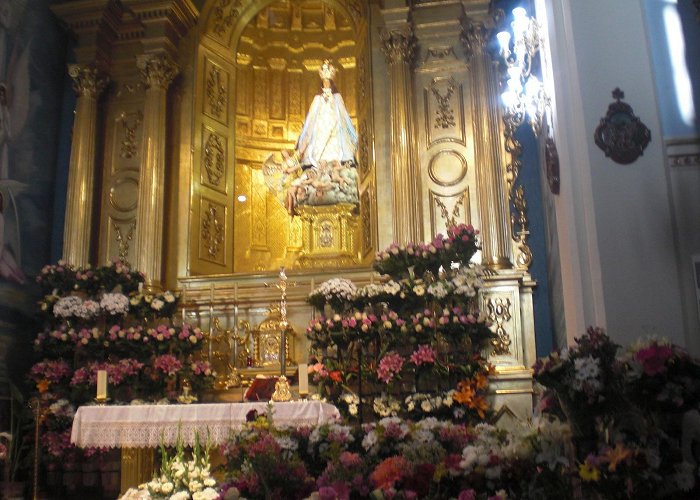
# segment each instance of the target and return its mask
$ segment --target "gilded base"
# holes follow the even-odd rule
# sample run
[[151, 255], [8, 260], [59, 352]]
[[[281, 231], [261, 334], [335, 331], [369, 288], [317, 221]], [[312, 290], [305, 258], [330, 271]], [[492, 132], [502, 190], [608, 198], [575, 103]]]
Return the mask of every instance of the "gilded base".
[[295, 265], [296, 268], [309, 269], [347, 267], [359, 264], [358, 234], [359, 216], [356, 212], [358, 208], [353, 204], [343, 203], [334, 205], [320, 206], [301, 206], [297, 208], [297, 212], [302, 222], [302, 249]]

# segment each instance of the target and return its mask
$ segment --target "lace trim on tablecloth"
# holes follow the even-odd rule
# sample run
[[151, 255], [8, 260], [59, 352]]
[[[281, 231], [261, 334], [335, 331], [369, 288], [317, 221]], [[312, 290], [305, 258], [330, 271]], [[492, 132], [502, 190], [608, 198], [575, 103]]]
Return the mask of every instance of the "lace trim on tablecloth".
[[[200, 444], [209, 443], [217, 446], [226, 442], [233, 432], [243, 427], [244, 423], [228, 423], [200, 421], [195, 423], [184, 423], [164, 426], [158, 423], [143, 424], [136, 427], [128, 424], [114, 424], [106, 427], [103, 423], [92, 424], [83, 422], [81, 425], [80, 442], [75, 443], [80, 447], [105, 447], [109, 448], [128, 447], [158, 447], [161, 443], [167, 446], [175, 446], [179, 433], [184, 444], [189, 447], [195, 443], [195, 434], [199, 434]], [[275, 423], [277, 427], [294, 426], [309, 426], [318, 424], [318, 418], [299, 419], [293, 423]]]
[[[241, 405], [227, 418], [221, 414], [216, 417], [207, 418], [203, 415], [198, 415], [195, 420], [174, 420], [175, 415], [161, 416], [165, 421], [120, 421], [80, 418], [84, 415], [76, 415], [71, 441], [80, 447], [104, 447], [108, 448], [127, 447], [137, 448], [144, 447], [158, 447], [161, 443], [170, 446], [176, 445], [179, 433], [184, 444], [190, 446], [195, 443], [195, 434], [199, 434], [200, 443], [208, 442], [215, 446], [225, 443], [234, 433], [245, 425], [245, 413], [239, 414], [245, 409]], [[338, 409], [328, 404], [317, 405], [277, 407], [272, 417], [275, 427], [289, 427], [312, 426], [339, 419]], [[251, 408], [263, 413], [265, 408]]]

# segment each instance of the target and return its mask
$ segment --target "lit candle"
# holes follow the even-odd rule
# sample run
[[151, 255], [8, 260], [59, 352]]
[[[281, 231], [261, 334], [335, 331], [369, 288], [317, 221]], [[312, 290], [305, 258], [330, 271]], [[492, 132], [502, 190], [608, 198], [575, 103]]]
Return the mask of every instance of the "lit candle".
[[298, 365], [299, 379], [299, 394], [304, 395], [308, 394], [309, 390], [308, 379], [308, 367], [306, 363], [301, 363]]
[[107, 374], [106, 370], [98, 370], [97, 375], [97, 392], [96, 399], [100, 400], [107, 398]]

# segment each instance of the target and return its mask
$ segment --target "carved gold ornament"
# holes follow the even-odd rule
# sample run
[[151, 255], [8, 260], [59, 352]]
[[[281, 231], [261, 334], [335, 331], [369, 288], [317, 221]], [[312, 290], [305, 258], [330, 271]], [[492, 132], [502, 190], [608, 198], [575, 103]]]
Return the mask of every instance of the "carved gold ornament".
[[218, 213], [218, 209], [214, 206], [210, 204], [202, 219], [202, 225], [201, 236], [205, 247], [209, 256], [213, 258], [217, 257], [220, 251], [224, 238], [224, 232], [223, 223]]
[[444, 95], [440, 94], [440, 89], [436, 86], [437, 81], [433, 81], [430, 88], [432, 93], [435, 98], [437, 105], [434, 128], [438, 129], [439, 128], [445, 129], [456, 126], [454, 112], [450, 104], [451, 99], [456, 85], [454, 78], [450, 77], [447, 81], [447, 88]]
[[83, 96], [93, 98], [97, 98], [102, 92], [108, 84], [109, 80], [108, 76], [102, 71], [91, 65], [70, 64], [68, 67], [69, 76], [73, 79], [73, 86], [74, 90], [78, 96]]
[[223, 36], [226, 32], [232, 26], [234, 21], [240, 15], [240, 8], [242, 4], [242, 0], [219, 0], [214, 8], [213, 16], [214, 20], [212, 31], [219, 36]]
[[119, 117], [119, 121], [122, 126], [124, 135], [120, 145], [120, 155], [122, 158], [129, 159], [133, 158], [138, 152], [138, 143], [136, 139], [136, 131], [141, 124], [143, 119], [143, 113], [139, 110], [135, 113], [131, 113], [135, 115], [135, 116], [131, 124], [129, 122], [127, 113], [123, 112]]
[[495, 298], [489, 298], [487, 302], [488, 316], [496, 328], [495, 332], [498, 337], [491, 341], [494, 350], [494, 354], [499, 355], [504, 355], [511, 354], [510, 347], [512, 342], [509, 335], [505, 329], [504, 324], [508, 322], [512, 318], [511, 309], [511, 301], [507, 298], [497, 297]]
[[219, 118], [224, 110], [227, 102], [226, 89], [222, 82], [221, 70], [218, 67], [212, 66], [207, 79], [207, 96], [211, 113], [214, 117]]
[[119, 252], [119, 257], [121, 261], [128, 262], [129, 249], [130, 243], [133, 238], [134, 233], [136, 226], [136, 222], [135, 220], [129, 225], [129, 229], [126, 235], [122, 235], [121, 226], [115, 222], [113, 222], [113, 226], [115, 233], [115, 238], [118, 244]]
[[211, 133], [205, 146], [204, 153], [204, 165], [207, 176], [208, 182], [214, 186], [218, 187], [224, 172], [224, 147], [221, 139], [216, 133]]

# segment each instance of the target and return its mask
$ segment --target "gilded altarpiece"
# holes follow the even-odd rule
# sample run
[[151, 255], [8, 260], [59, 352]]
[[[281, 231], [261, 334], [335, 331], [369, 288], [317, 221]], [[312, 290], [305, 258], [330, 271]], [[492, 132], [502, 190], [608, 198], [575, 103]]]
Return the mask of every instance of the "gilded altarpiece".
[[[131, 261], [136, 244], [130, 238], [140, 231], [146, 237], [158, 227], [167, 226], [164, 252], [146, 256], [160, 267], [171, 269], [162, 285], [186, 291], [187, 312], [203, 326], [220, 316], [228, 329], [234, 316], [258, 324], [275, 295], [264, 285], [281, 265], [292, 265], [300, 254], [303, 235], [301, 217], [290, 218], [264, 183], [260, 165], [271, 152], [293, 147], [313, 96], [318, 90], [318, 68], [323, 60], [330, 57], [339, 70], [336, 81], [358, 133], [359, 210], [354, 214], [358, 227], [355, 241], [363, 267], [323, 273], [314, 267], [289, 273], [299, 286], [289, 296], [290, 325], [302, 332], [312, 312], [303, 299], [317, 284], [331, 277], [345, 276], [360, 284], [375, 279], [368, 267], [375, 249], [389, 244], [396, 228], [428, 238], [452, 224], [466, 221], [481, 229], [482, 262], [497, 273], [487, 279], [481, 298], [482, 309], [490, 315], [499, 338], [493, 345], [492, 358], [499, 370], [492, 383], [495, 399], [522, 416], [530, 415], [532, 383], [528, 368], [534, 361], [533, 281], [524, 265], [517, 266], [511, 232], [506, 181], [508, 157], [505, 151], [494, 68], [485, 48], [492, 30], [488, 1], [452, 2], [409, 2], [386, 0], [381, 5], [353, 0], [313, 0], [284, 3], [265, 0], [207, 0], [199, 13], [189, 0], [174, 1], [177, 16], [143, 11], [139, 23], [112, 1], [113, 23], [88, 25], [119, 28], [119, 63], [113, 65], [98, 135], [105, 144], [97, 160], [102, 177], [101, 208], [99, 261], [122, 255]], [[133, 42], [157, 21], [169, 27], [162, 32], [187, 37], [181, 45], [175, 38], [161, 48], [182, 69], [172, 88], [146, 88], [136, 69], [134, 58], [163, 39], [151, 32], [143, 46]], [[165, 150], [170, 131], [177, 131], [168, 151], [151, 163], [167, 168], [165, 189], [163, 218], [138, 220], [140, 175], [149, 167], [142, 151]], [[148, 91], [169, 99], [149, 114]], [[80, 10], [92, 2], [76, 2], [75, 30], [85, 29]], [[416, 188], [416, 196], [392, 197], [402, 187]], [[132, 9], [152, 3], [141, 0], [121, 0]], [[381, 43], [387, 43], [390, 62], [381, 61]], [[398, 146], [394, 141], [412, 129], [411, 140]], [[144, 146], [144, 130], [159, 144]], [[381, 211], [382, 241], [378, 241], [378, 205]], [[391, 102], [404, 102], [406, 109], [392, 109]], [[299, 342], [297, 356], [304, 353], [305, 341]], [[409, 219], [417, 223], [404, 226], [395, 222]], [[391, 32], [386, 38], [377, 36], [381, 29]]]
[[[320, 85], [317, 71], [324, 59], [330, 58], [339, 70], [334, 82], [339, 90], [360, 137], [357, 153], [360, 203], [353, 215], [352, 234], [344, 235], [344, 241], [357, 241], [353, 263], [371, 257], [376, 247], [376, 197], [372, 142], [371, 66], [367, 42], [367, 23], [360, 3], [326, 2], [314, 0], [301, 2], [252, 2], [244, 6], [235, 2], [216, 2], [197, 51], [194, 126], [199, 133], [195, 134], [190, 229], [190, 249], [189, 266], [192, 274], [248, 273], [272, 270], [281, 265], [293, 268], [302, 251], [303, 217], [289, 217], [281, 201], [266, 187], [262, 164], [270, 154], [294, 147], [310, 104]], [[348, 265], [344, 258], [338, 265]]]

